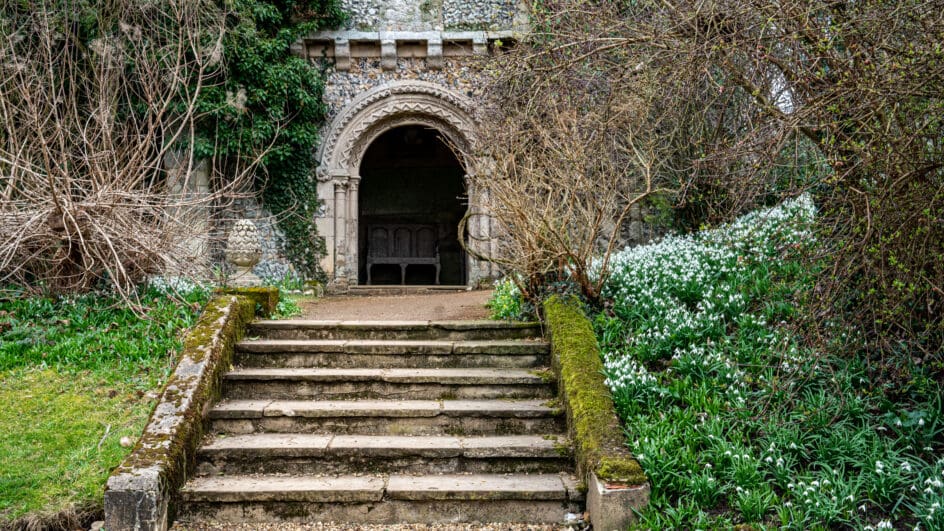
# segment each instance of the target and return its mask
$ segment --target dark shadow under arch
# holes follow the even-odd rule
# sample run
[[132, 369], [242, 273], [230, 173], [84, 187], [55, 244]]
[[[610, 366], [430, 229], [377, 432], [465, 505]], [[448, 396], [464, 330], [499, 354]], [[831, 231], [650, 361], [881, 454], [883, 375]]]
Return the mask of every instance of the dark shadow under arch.
[[[457, 232], [459, 222], [467, 210], [467, 204], [463, 166], [437, 130], [419, 125], [408, 125], [394, 128], [384, 133], [371, 143], [361, 162], [358, 213], [358, 284], [387, 284], [431, 285], [437, 281], [436, 262], [439, 266], [438, 283], [445, 285], [466, 285], [468, 276], [466, 256], [459, 243]], [[402, 264], [396, 264], [397, 257], [403, 257]]]

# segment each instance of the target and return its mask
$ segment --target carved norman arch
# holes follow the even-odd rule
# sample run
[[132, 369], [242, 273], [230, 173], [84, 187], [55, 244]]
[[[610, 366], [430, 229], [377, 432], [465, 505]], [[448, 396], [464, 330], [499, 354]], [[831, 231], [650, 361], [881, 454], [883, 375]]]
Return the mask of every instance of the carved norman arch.
[[[321, 234], [326, 236], [328, 255], [323, 265], [336, 291], [357, 283], [357, 241], [359, 170], [362, 159], [370, 145], [383, 133], [397, 127], [409, 125], [423, 125], [437, 130], [456, 148], [465, 167], [476, 167], [471, 162], [477, 144], [473, 102], [469, 98], [436, 84], [413, 80], [409, 81], [395, 81], [370, 90], [354, 98], [330, 123], [317, 154], [319, 189], [319, 196], [326, 209], [318, 227]], [[484, 275], [474, 273], [486, 266], [474, 262], [469, 269], [469, 283], [475, 282]], [[470, 202], [477, 202], [473, 191], [469, 190]]]
[[356, 175], [362, 157], [372, 142], [385, 131], [404, 125], [425, 125], [437, 129], [466, 156], [470, 155], [475, 145], [475, 123], [473, 117], [473, 103], [468, 98], [435, 84], [422, 81], [395, 81], [373, 89], [358, 96], [337, 115], [326, 132], [318, 152], [319, 168], [319, 179], [328, 180], [343, 175]]

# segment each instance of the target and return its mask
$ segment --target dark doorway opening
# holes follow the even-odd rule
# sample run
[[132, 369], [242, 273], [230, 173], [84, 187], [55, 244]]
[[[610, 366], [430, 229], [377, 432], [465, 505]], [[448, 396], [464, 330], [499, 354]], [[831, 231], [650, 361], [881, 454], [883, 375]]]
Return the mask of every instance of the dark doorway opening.
[[379, 136], [367, 150], [360, 168], [359, 222], [358, 227], [359, 284], [464, 285], [467, 279], [466, 259], [457, 235], [458, 226], [467, 208], [463, 165], [435, 129], [419, 126], [406, 126], [393, 129]]

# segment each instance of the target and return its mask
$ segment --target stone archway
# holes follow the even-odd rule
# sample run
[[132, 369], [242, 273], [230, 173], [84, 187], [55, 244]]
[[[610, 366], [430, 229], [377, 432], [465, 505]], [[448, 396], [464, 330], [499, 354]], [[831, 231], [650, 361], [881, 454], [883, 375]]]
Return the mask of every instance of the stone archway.
[[[322, 264], [329, 278], [329, 288], [340, 292], [358, 283], [358, 248], [357, 239], [359, 202], [360, 168], [363, 157], [373, 142], [387, 131], [404, 126], [421, 126], [435, 129], [453, 147], [466, 169], [480, 167], [474, 159], [477, 142], [473, 102], [462, 95], [436, 84], [420, 81], [394, 81], [368, 91], [353, 99], [331, 122], [326, 130], [318, 154], [318, 195], [324, 207], [317, 224], [319, 232], [326, 240], [327, 254]], [[490, 245], [491, 227], [488, 218], [481, 216], [469, 221], [469, 229], [477, 246]], [[492, 265], [469, 259], [467, 279], [470, 285], [493, 275]], [[467, 188], [470, 206], [484, 204], [476, 190]]]

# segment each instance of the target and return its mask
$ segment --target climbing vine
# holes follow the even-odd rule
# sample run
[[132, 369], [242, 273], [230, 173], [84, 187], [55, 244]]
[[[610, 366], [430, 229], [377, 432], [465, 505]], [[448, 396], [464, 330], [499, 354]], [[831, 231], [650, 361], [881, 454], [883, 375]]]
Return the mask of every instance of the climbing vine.
[[277, 217], [279, 227], [285, 235], [284, 252], [301, 274], [309, 278], [322, 277], [318, 259], [324, 254], [324, 243], [315, 230], [314, 217], [319, 207], [315, 188], [313, 150], [326, 109], [322, 99], [324, 84], [323, 72], [303, 58], [291, 55], [290, 47], [300, 36], [319, 29], [339, 26], [346, 18], [339, 0], [226, 0], [228, 30], [223, 41], [223, 62], [225, 73], [220, 83], [203, 90], [198, 106], [204, 117], [194, 142], [197, 155], [218, 160], [228, 165], [237, 163], [248, 154], [264, 153], [254, 184], [266, 207]]

